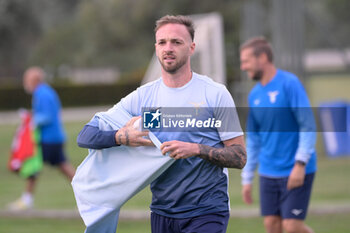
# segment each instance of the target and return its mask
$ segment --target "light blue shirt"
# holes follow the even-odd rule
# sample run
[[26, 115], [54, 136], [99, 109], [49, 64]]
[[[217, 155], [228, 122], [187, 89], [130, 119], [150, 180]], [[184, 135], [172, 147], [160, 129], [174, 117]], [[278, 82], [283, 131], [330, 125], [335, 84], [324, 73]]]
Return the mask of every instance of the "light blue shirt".
[[[229, 211], [228, 183], [227, 168], [219, 167], [211, 163], [196, 156], [185, 159], [176, 160], [173, 165], [154, 181], [151, 183], [152, 199], [151, 210], [156, 213], [162, 215], [177, 218], [183, 218], [224, 211]], [[177, 88], [171, 88], [166, 86], [161, 78], [157, 80], [142, 86], [121, 100], [116, 106], [124, 110], [133, 116], [141, 116], [143, 108], [157, 108], [168, 107], [189, 108], [193, 109], [199, 106], [201, 109], [216, 108], [235, 108], [234, 102], [230, 94], [224, 85], [215, 82], [208, 77], [193, 73], [192, 78], [188, 83], [181, 87]], [[166, 132], [162, 130], [153, 132], [162, 143], [167, 141], [176, 140], [187, 142], [197, 143], [219, 148], [224, 146], [223, 141], [234, 138], [243, 134], [239, 124], [238, 118], [232, 117], [229, 123], [236, 126], [234, 131], [226, 130], [218, 131], [214, 126], [206, 131], [196, 130], [191, 131], [181, 130], [173, 132]], [[208, 111], [210, 117], [215, 118], [217, 113]]]

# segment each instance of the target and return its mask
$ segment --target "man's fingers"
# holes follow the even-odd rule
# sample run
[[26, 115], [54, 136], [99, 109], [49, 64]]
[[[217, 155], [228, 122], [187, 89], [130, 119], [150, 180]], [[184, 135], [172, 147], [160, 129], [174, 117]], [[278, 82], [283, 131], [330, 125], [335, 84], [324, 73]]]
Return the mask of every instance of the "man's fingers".
[[295, 188], [299, 187], [303, 185], [303, 181], [297, 180], [288, 180], [287, 185], [287, 189], [290, 190], [294, 188]]
[[174, 150], [173, 152], [172, 150], [169, 156], [175, 159], [176, 159], [180, 156], [179, 155], [178, 151]]
[[162, 143], [160, 147], [161, 150], [165, 148], [166, 147], [168, 147], [172, 144], [171, 141], [167, 141], [167, 142]]
[[245, 193], [243, 196], [243, 201], [247, 204], [252, 204], [252, 199], [250, 193]]
[[143, 136], [148, 136], [149, 134], [149, 132], [147, 131], [138, 131], [137, 135], [142, 137]]
[[160, 149], [162, 152], [163, 150], [163, 149], [167, 146], [163, 144], [165, 143], [161, 144]]
[[160, 148], [161, 150], [165, 148], [175, 148], [177, 145], [177, 141], [167, 141], [163, 143], [162, 143]]
[[154, 146], [153, 142], [150, 140], [149, 139], [141, 138], [139, 142], [142, 146]]
[[167, 151], [165, 152], [167, 152], [171, 144], [168, 142], [170, 141], [166, 142], [165, 142], [161, 144], [160, 148], [162, 152], [165, 150]]
[[168, 146], [164, 146], [162, 147], [161, 145], [161, 151], [164, 156], [167, 152], [171, 151], [170, 147]]
[[177, 159], [181, 159], [184, 158], [182, 153], [178, 150], [176, 150], [172, 151], [169, 155], [171, 157], [177, 160]]
[[287, 185], [287, 189], [289, 190], [293, 188], [294, 184], [295, 181], [290, 177], [288, 180]]
[[163, 143], [160, 148], [161, 148], [161, 150], [164, 155], [168, 152], [170, 152], [170, 156], [172, 157], [175, 156], [176, 152], [175, 154], [175, 150], [177, 149], [177, 146], [173, 144], [168, 144], [170, 143], [165, 144]]
[[143, 146], [154, 146], [153, 142], [151, 140], [143, 138], [139, 138], [139, 139], [131, 141], [128, 146], [134, 147]]
[[136, 116], [138, 117], [132, 117], [126, 124], [126, 126], [133, 126], [134, 123], [140, 118], [142, 117], [140, 116]]

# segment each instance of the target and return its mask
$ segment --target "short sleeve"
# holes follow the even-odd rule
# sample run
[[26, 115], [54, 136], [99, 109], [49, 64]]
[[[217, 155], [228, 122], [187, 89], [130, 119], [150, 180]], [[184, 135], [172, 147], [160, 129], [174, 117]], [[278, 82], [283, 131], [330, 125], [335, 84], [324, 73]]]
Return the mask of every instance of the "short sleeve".
[[226, 88], [227, 87], [222, 86], [219, 93], [218, 93], [216, 105], [214, 109], [214, 114], [216, 119], [221, 121], [221, 125], [218, 129], [221, 141], [225, 141], [239, 136], [243, 135], [243, 132], [240, 123], [236, 107], [233, 99], [231, 95]]

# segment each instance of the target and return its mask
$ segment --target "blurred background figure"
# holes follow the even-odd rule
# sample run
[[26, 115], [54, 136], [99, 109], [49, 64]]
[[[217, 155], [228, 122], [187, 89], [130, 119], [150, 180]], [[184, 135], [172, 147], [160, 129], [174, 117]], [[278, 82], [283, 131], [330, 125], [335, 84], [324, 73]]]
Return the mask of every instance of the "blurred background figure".
[[[32, 95], [32, 111], [34, 127], [38, 127], [40, 134], [40, 144], [42, 152], [43, 161], [53, 166], [57, 166], [62, 173], [71, 181], [74, 175], [75, 170], [72, 165], [68, 162], [64, 152], [65, 134], [61, 119], [61, 104], [58, 96], [54, 89], [44, 82], [45, 74], [41, 68], [37, 67], [31, 67], [25, 71], [23, 78], [23, 86], [26, 92]], [[12, 210], [24, 210], [33, 207], [34, 200], [33, 196], [38, 176], [38, 174], [27, 177], [27, 184], [24, 192], [19, 199], [8, 205], [8, 208]]]
[[275, 68], [272, 49], [264, 37], [255, 37], [245, 42], [240, 49], [241, 70], [246, 72], [249, 78], [258, 82], [251, 91], [248, 98], [249, 112], [247, 127], [247, 163], [242, 172], [242, 192], [244, 203], [252, 204], [252, 183], [255, 170], [259, 163], [260, 189], [260, 203], [261, 213], [264, 217], [264, 225], [267, 233], [282, 233], [283, 229], [287, 232], [312, 233], [313, 231], [303, 223], [306, 216], [311, 192], [314, 175], [316, 171], [316, 156], [315, 149], [316, 137], [315, 124], [306, 92], [298, 78], [294, 74]]

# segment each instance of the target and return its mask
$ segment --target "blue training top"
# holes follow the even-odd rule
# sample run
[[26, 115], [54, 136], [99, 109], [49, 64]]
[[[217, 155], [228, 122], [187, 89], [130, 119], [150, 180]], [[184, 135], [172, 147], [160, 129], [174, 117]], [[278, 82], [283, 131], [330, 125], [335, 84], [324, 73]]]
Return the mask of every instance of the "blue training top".
[[44, 83], [37, 86], [33, 93], [32, 102], [33, 113], [34, 123], [40, 129], [41, 135], [41, 142], [46, 143], [51, 143], [56, 144], [65, 142], [65, 136], [63, 127], [61, 119], [61, 104], [58, 96], [54, 89], [48, 85]]
[[301, 83], [296, 76], [291, 73], [282, 70], [278, 70], [275, 76], [267, 85], [263, 86], [260, 82], [251, 90], [248, 101], [250, 109], [247, 126], [247, 163], [242, 173], [242, 183], [245, 184], [251, 183], [254, 176], [254, 171], [259, 163], [259, 174], [263, 176], [272, 177], [285, 177], [289, 175], [297, 159], [306, 163], [306, 174], [316, 172], [316, 155], [314, 147], [316, 140], [316, 129], [313, 115], [307, 95]]

